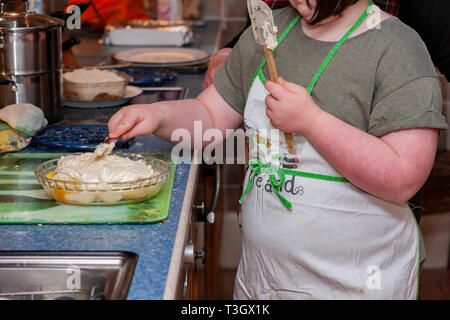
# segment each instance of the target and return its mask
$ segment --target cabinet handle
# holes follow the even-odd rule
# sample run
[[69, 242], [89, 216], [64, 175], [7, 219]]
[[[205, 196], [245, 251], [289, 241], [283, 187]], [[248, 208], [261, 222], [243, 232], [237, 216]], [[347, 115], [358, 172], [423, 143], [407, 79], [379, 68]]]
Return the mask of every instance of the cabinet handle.
[[204, 265], [206, 261], [206, 251], [204, 247], [201, 251], [196, 251], [193, 243], [191, 241], [190, 243], [186, 245], [184, 253], [184, 261], [183, 259], [184, 264], [192, 265], [195, 264], [196, 260], [202, 259], [201, 260]]
[[215, 183], [214, 192], [211, 204], [208, 208], [203, 201], [200, 205], [194, 205], [194, 210], [196, 217], [196, 222], [208, 222], [213, 224], [215, 219], [215, 212], [217, 205], [220, 192], [221, 180], [221, 165], [215, 164]]

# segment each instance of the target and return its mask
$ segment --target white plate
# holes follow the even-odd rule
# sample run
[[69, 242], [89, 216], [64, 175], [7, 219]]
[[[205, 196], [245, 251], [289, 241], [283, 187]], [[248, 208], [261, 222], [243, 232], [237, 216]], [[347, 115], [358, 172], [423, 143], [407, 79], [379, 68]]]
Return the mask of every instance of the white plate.
[[204, 51], [195, 49], [181, 48], [142, 48], [140, 49], [136, 49], [128, 50], [116, 53], [112, 56], [115, 60], [121, 63], [129, 63], [148, 66], [159, 67], [164, 67], [187, 66], [199, 64], [207, 62], [210, 58], [209, 54]]
[[63, 105], [67, 107], [80, 108], [101, 108], [114, 107], [119, 106], [128, 102], [132, 99], [142, 94], [143, 90], [137, 87], [133, 86], [127, 86], [125, 96], [122, 98], [113, 100], [95, 101], [81, 101], [69, 100], [63, 99]]

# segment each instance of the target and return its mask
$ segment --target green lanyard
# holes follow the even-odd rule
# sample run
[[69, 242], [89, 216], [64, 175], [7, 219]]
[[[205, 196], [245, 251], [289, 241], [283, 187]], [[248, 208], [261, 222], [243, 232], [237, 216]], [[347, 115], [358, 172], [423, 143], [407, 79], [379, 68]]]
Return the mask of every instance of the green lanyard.
[[[276, 194], [285, 207], [291, 210], [293, 205], [285, 198], [281, 194], [280, 189], [283, 185], [285, 180], [285, 175], [292, 175], [338, 182], [348, 182], [347, 179], [339, 177], [333, 177], [285, 169], [271, 164], [264, 164], [258, 160], [252, 159], [249, 163], [249, 167], [252, 172], [247, 185], [243, 193], [239, 202], [242, 203], [245, 196], [251, 189], [254, 183], [255, 176], [264, 173], [269, 174], [269, 181]], [[336, 44], [325, 59], [318, 71], [312, 80], [307, 90], [310, 95], [318, 80], [338, 50], [349, 37], [363, 22], [368, 17], [373, 5], [373, 1], [370, 0], [367, 8], [362, 15], [353, 26]], [[301, 15], [298, 15], [285, 30], [278, 40], [279, 44], [283, 41], [286, 36], [296, 23], [301, 19]], [[262, 82], [265, 83], [265, 78], [262, 72], [263, 67], [267, 63], [265, 58], [257, 70], [251, 82], [255, 80], [256, 76], [260, 77]], [[278, 49], [278, 45], [274, 50]]]

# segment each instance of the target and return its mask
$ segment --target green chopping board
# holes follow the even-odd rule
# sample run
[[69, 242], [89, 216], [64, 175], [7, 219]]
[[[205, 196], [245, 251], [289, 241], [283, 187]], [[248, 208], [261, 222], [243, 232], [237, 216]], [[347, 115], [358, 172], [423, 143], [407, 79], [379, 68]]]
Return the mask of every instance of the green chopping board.
[[34, 174], [34, 170], [37, 165], [47, 160], [58, 158], [64, 154], [21, 154], [0, 154], [0, 224], [142, 224], [159, 222], [164, 220], [168, 217], [176, 167], [170, 160], [170, 155], [143, 154], [144, 157], [156, 158], [167, 161], [172, 164], [171, 174], [164, 184], [160, 192], [153, 198], [140, 203], [111, 206], [80, 206], [60, 204], [47, 196]]

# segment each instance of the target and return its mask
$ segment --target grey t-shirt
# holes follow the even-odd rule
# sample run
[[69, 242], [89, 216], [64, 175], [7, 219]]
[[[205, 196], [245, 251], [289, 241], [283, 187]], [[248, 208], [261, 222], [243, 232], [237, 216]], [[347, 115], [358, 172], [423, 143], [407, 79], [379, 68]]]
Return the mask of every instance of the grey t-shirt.
[[[404, 24], [397, 17], [389, 17], [376, 28], [348, 39], [338, 51], [319, 79], [312, 92], [312, 96], [317, 105], [325, 111], [362, 130], [378, 137], [395, 130], [424, 127], [446, 129], [448, 124], [442, 114], [442, 96], [439, 82], [432, 62], [425, 45], [416, 32]], [[239, 112], [243, 113], [254, 74], [264, 58], [264, 48], [256, 43], [252, 32], [249, 28], [243, 34], [224, 65], [216, 70], [214, 85], [219, 93], [232, 108]], [[303, 31], [299, 20], [274, 53], [278, 74], [286, 80], [307, 88], [317, 71], [335, 43], [316, 40], [307, 36]], [[280, 35], [298, 14], [292, 7], [274, 10], [274, 18]], [[267, 65], [263, 69], [264, 76], [269, 79]]]

